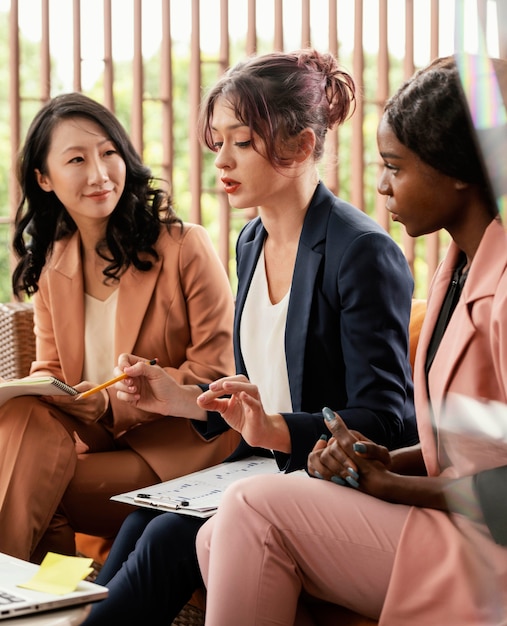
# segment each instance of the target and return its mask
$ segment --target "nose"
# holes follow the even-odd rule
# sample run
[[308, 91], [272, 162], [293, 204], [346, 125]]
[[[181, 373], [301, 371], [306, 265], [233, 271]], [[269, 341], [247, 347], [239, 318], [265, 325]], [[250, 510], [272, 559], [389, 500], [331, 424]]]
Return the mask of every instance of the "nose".
[[225, 169], [231, 167], [231, 159], [230, 154], [223, 143], [218, 150], [214, 163], [215, 167], [218, 169]]
[[391, 195], [391, 188], [388, 175], [389, 174], [388, 170], [384, 167], [378, 179], [377, 184], [377, 190], [379, 194], [384, 195]]
[[108, 180], [108, 176], [106, 164], [99, 158], [95, 158], [89, 162], [88, 173], [88, 184], [91, 186], [97, 185], [101, 185]]

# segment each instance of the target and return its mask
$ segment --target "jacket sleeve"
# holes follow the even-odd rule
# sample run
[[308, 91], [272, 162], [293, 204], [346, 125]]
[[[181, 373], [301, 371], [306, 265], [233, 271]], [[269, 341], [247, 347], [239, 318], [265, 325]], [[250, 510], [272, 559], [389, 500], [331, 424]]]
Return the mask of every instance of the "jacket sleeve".
[[[328, 285], [326, 298], [335, 297], [336, 326], [340, 329], [339, 339], [344, 366], [344, 381], [328, 380], [328, 386], [345, 385], [345, 401], [330, 408], [339, 413], [348, 427], [391, 449], [417, 442], [417, 432], [413, 402], [413, 385], [408, 353], [408, 334], [413, 286], [413, 280], [405, 258], [394, 240], [379, 232], [367, 232], [354, 238], [343, 253], [335, 270], [334, 297]], [[321, 434], [329, 434], [320, 412], [312, 414], [300, 412], [284, 415], [290, 432], [292, 448], [292, 455], [275, 455], [287, 472], [306, 466], [307, 455]], [[323, 336], [330, 332], [322, 328]], [[330, 257], [325, 263], [333, 262]]]

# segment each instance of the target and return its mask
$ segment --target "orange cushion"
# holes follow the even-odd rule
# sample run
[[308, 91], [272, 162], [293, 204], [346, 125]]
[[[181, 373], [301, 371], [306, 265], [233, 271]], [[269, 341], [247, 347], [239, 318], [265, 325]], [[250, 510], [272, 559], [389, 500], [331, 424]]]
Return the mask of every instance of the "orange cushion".
[[426, 299], [413, 299], [412, 304], [409, 328], [409, 337], [410, 361], [413, 373], [416, 350], [419, 338], [421, 328], [426, 312]]
[[105, 539], [100, 537], [93, 536], [80, 533], [75, 533], [76, 547], [76, 551], [81, 554], [89, 558], [93, 558], [94, 561], [102, 565], [106, 559], [112, 544], [112, 540]]

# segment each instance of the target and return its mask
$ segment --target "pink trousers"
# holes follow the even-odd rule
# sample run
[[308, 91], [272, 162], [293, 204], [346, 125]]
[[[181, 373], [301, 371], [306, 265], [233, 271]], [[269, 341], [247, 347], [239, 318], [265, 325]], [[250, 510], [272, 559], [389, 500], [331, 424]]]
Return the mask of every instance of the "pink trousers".
[[205, 523], [196, 539], [199, 562], [207, 589], [206, 612], [206, 626], [290, 626], [303, 623], [298, 606], [301, 594], [343, 606], [375, 619], [379, 617], [386, 594], [396, 550], [409, 507], [387, 503], [368, 496], [351, 488], [339, 486], [331, 482], [310, 478], [305, 473], [259, 476], [245, 479], [229, 487], [215, 516]]

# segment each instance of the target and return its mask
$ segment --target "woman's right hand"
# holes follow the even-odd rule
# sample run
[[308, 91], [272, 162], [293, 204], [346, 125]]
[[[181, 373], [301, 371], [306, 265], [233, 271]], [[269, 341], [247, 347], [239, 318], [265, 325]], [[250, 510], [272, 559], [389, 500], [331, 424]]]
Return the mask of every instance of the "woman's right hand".
[[123, 373], [128, 374], [127, 378], [115, 384], [118, 399], [146, 411], [163, 415], [192, 418], [193, 419], [205, 419], [205, 412], [201, 411], [197, 405], [196, 399], [202, 390], [196, 385], [179, 385], [163, 368], [156, 364], [152, 365], [144, 358], [124, 353], [119, 356], [118, 363], [115, 373], [119, 374]]

